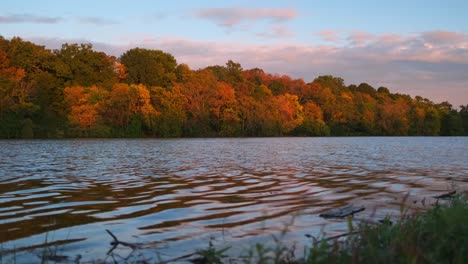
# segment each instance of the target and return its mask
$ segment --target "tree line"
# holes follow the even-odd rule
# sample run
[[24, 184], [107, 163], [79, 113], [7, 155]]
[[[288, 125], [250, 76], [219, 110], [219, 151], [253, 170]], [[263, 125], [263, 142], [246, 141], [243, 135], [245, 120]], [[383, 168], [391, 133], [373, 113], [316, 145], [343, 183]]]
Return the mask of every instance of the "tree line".
[[230, 60], [223, 66], [217, 65], [195, 70], [184, 64], [178, 64], [173, 56], [162, 51], [137, 48], [130, 49], [118, 58], [93, 50], [92, 44], [63, 44], [61, 49], [51, 50], [16, 37], [9, 40], [0, 36], [0, 138], [122, 137], [215, 137], [262, 136], [446, 136], [468, 135], [468, 105], [455, 109], [449, 102], [435, 103], [425, 98], [393, 93], [386, 87], [375, 88], [366, 83], [346, 85], [343, 79], [332, 76], [319, 76], [308, 84], [302, 79], [294, 79], [286, 75], [269, 74], [258, 68], [244, 70], [240, 64]]

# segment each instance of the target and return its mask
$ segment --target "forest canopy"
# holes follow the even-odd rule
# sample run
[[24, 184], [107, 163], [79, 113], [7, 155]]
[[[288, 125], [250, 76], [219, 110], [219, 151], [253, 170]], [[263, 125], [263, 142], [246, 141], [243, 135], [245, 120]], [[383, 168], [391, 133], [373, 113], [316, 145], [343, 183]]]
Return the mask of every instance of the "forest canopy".
[[172, 55], [163, 51], [138, 48], [130, 49], [118, 58], [93, 50], [92, 44], [63, 44], [61, 49], [51, 50], [16, 37], [9, 40], [0, 36], [0, 138], [122, 137], [218, 137], [263, 136], [449, 136], [468, 135], [468, 104], [457, 109], [447, 102], [435, 103], [423, 97], [394, 93], [385, 87], [375, 88], [366, 83], [346, 85], [343, 79], [333, 76], [319, 76], [308, 84], [302, 79], [294, 79], [286, 75], [270, 74], [258, 68], [244, 70], [241, 64], [230, 60], [224, 65], [216, 65], [196, 70], [190, 69], [188, 65], [178, 63]]

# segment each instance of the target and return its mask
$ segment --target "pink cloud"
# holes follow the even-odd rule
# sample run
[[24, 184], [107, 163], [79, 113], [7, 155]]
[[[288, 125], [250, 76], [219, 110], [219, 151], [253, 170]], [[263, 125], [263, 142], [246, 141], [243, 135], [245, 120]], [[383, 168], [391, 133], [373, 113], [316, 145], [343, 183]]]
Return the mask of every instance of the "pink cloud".
[[340, 39], [338, 32], [337, 32], [333, 30], [323, 30], [318, 33], [322, 38], [324, 40], [328, 42], [338, 42]]
[[374, 37], [374, 35], [366, 32], [358, 31], [354, 31], [356, 32], [353, 32], [349, 35], [348, 40], [353, 46], [360, 46], [364, 45], [369, 41], [371, 41]]
[[99, 17], [94, 17], [88, 16], [90, 17], [80, 17], [76, 19], [81, 23], [86, 24], [103, 25], [118, 24], [118, 22], [113, 20]]
[[379, 41], [386, 44], [391, 45], [396, 44], [402, 41], [404, 38], [403, 36], [396, 34], [383, 34], [378, 37], [378, 41]]
[[270, 38], [285, 39], [294, 37], [295, 35], [289, 28], [283, 25], [272, 25], [268, 31], [266, 31], [257, 33], [256, 35], [263, 38]]
[[465, 34], [461, 34], [456, 32], [442, 31], [429, 31], [421, 34], [421, 37], [423, 40], [432, 44], [456, 44], [460, 43], [465, 42], [467, 41], [467, 37]]
[[226, 8], [209, 8], [196, 10], [195, 13], [197, 17], [213, 21], [218, 25], [224, 27], [230, 28], [246, 23], [252, 23], [261, 20], [272, 22], [283, 22], [288, 21], [296, 17], [297, 13], [294, 9], [286, 8], [259, 8], [255, 9], [240, 7], [230, 7]]

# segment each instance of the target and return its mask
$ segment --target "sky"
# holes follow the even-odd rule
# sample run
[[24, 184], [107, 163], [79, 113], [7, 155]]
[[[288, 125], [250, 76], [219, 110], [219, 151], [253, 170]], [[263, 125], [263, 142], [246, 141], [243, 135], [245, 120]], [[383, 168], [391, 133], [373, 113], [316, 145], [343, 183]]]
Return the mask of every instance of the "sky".
[[368, 83], [375, 87], [384, 86], [395, 92], [425, 97], [435, 102], [450, 101], [455, 107], [468, 104], [468, 0], [422, 1], [417, 0], [369, 1], [300, 0], [280, 1], [223, 1], [181, 0], [163, 1], [139, 0], [131, 1], [83, 0], [79, 1], [43, 0], [3, 0], [0, 12], [0, 35], [8, 39], [17, 36], [55, 50], [65, 43], [92, 43], [94, 49], [117, 56], [134, 47], [163, 50], [174, 55], [178, 62], [187, 64], [193, 69], [214, 65], [224, 65], [229, 59], [238, 62], [246, 69], [258, 67], [270, 73], [286, 74], [309, 82], [318, 76], [330, 74], [344, 79], [346, 84]]

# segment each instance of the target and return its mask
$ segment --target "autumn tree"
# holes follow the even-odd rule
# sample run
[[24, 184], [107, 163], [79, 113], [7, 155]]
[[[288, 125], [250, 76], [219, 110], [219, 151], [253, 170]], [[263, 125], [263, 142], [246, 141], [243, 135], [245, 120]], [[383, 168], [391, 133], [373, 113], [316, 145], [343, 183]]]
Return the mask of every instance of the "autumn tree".
[[127, 77], [124, 81], [129, 84], [142, 84], [148, 86], [157, 86], [165, 88], [170, 88], [176, 79], [176, 72], [177, 62], [173, 56], [160, 50], [153, 50], [138, 48], [127, 50], [120, 58], [120, 62], [125, 65], [127, 72]]
[[227, 83], [231, 85], [231, 87], [237, 88], [239, 84], [240, 84], [244, 81], [243, 74], [243, 69], [240, 63], [235, 62], [229, 59], [225, 66], [218, 66], [220, 65], [210, 66], [206, 68], [206, 69], [212, 72], [216, 77], [218, 81], [221, 81]]
[[151, 103], [151, 97], [150, 92], [147, 87], [141, 84], [137, 85], [133, 84], [130, 85], [122, 83], [118, 83], [113, 86], [106, 104], [106, 111], [105, 116], [110, 122], [117, 136], [128, 136], [133, 137], [142, 136], [146, 130], [148, 134], [155, 134], [157, 127], [157, 120], [160, 113], [157, 111]]
[[11, 47], [6, 45], [10, 44], [2, 41], [2, 49], [0, 49], [0, 136], [8, 138], [16, 137], [31, 138], [34, 136], [34, 123], [32, 119], [35, 113], [39, 110], [39, 106], [34, 103], [34, 98], [35, 92], [33, 84], [27, 80], [25, 71], [17, 63], [16, 65], [12, 63], [8, 54], [7, 53]]
[[70, 87], [66, 87], [64, 90], [65, 101], [68, 107], [69, 111], [68, 118], [72, 129], [75, 131], [76, 135], [85, 137], [92, 136], [91, 132], [96, 124], [98, 120], [98, 103], [92, 100], [92, 92], [98, 89], [94, 86], [92, 87], [72, 86]]
[[96, 85], [108, 89], [110, 89], [117, 80], [116, 76], [115, 61], [103, 52], [98, 52], [93, 50], [92, 44], [63, 44], [61, 50], [54, 50], [54, 53], [61, 61], [59, 76], [63, 78], [67, 86], [79, 85], [82, 86], [89, 86]]
[[294, 131], [294, 135], [305, 136], [328, 136], [330, 133], [329, 127], [326, 124], [323, 119], [323, 113], [320, 107], [312, 101], [308, 101], [303, 108], [304, 116], [303, 121]]
[[377, 120], [376, 120], [380, 135], [397, 136], [404, 136], [408, 135], [408, 131], [410, 123], [408, 116], [409, 106], [404, 98], [399, 98], [395, 100], [391, 100], [388, 98], [383, 101], [383, 102], [378, 108], [377, 116]]
[[181, 93], [181, 84], [177, 83], [169, 90], [167, 90], [161, 87], [150, 87], [151, 95], [151, 100], [156, 109], [160, 114], [157, 119], [157, 128], [153, 136], [168, 137], [179, 137], [183, 136], [183, 127], [187, 120], [187, 114], [185, 108], [187, 101], [186, 97]]
[[303, 107], [299, 103], [297, 96], [288, 94], [272, 97], [267, 103], [267, 109], [266, 113], [268, 114], [264, 129], [264, 133], [269, 136], [282, 136], [287, 134], [292, 131], [303, 122]]
[[238, 113], [237, 103], [234, 89], [228, 83], [222, 82], [217, 82], [215, 90], [209, 101], [212, 124], [211, 124], [216, 133], [221, 136], [238, 136], [240, 133], [240, 121]]
[[213, 97], [216, 95], [218, 86], [218, 80], [211, 70], [205, 70], [194, 71], [191, 77], [184, 83], [179, 85], [178, 87], [186, 99], [187, 122], [185, 124], [184, 129], [184, 133], [191, 136], [212, 136], [216, 135], [217, 125], [212, 114], [213, 112]]

